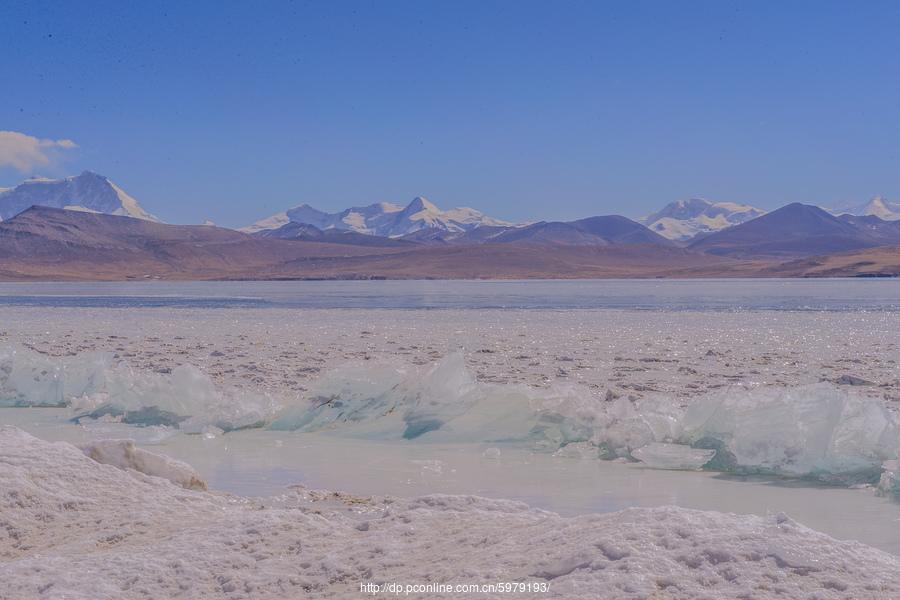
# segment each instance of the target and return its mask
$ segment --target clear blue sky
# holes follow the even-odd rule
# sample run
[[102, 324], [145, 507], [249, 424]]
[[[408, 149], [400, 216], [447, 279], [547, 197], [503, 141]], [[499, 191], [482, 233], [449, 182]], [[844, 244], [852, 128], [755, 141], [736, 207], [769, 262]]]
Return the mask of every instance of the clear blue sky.
[[[6, 2], [0, 23], [3, 46], [0, 128], [47, 140], [71, 140], [79, 147], [47, 149], [49, 163], [24, 170], [56, 177], [91, 169], [111, 177], [150, 210], [169, 222], [199, 222], [208, 217], [226, 226], [238, 226], [304, 201], [324, 210], [424, 195], [442, 206], [470, 205], [499, 217], [516, 220], [563, 219], [611, 213], [639, 216], [673, 200], [694, 196], [746, 202], [768, 209], [792, 201], [836, 205], [880, 194], [900, 200], [900, 2], [524, 2], [520, 1], [232, 2]], [[31, 173], [0, 165], [0, 186], [15, 184]]]

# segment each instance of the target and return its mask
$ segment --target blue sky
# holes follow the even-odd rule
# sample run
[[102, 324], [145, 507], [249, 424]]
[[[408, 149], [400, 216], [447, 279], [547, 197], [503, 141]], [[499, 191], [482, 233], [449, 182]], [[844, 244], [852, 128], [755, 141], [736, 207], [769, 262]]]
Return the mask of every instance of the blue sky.
[[469, 205], [511, 220], [566, 219], [613, 212], [637, 217], [673, 200], [695, 196], [775, 207], [791, 201], [838, 205], [880, 194], [900, 200], [900, 2], [503, 2], [481, 1], [274, 2], [7, 2], [0, 24], [4, 58], [1, 62], [0, 129], [36, 137], [35, 158], [14, 163], [0, 151], [0, 186], [13, 185], [32, 173], [59, 177], [89, 169], [109, 176], [165, 221], [190, 223], [209, 219], [235, 227], [304, 201], [324, 210], [424, 195], [441, 206]]

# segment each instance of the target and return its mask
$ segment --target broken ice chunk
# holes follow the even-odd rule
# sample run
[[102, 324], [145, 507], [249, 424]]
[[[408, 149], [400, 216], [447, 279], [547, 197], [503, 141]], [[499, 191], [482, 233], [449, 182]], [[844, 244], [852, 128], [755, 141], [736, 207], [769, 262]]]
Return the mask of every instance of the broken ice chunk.
[[483, 452], [482, 456], [487, 459], [499, 459], [501, 455], [500, 449], [495, 447], [490, 447]]
[[882, 466], [883, 470], [877, 488], [877, 495], [882, 496], [888, 496], [893, 495], [900, 499], [900, 460], [889, 460], [884, 462]]
[[657, 443], [651, 443], [632, 452], [632, 456], [648, 466], [659, 469], [682, 470], [698, 470], [715, 456], [717, 450], [711, 449], [698, 449], [679, 444]]

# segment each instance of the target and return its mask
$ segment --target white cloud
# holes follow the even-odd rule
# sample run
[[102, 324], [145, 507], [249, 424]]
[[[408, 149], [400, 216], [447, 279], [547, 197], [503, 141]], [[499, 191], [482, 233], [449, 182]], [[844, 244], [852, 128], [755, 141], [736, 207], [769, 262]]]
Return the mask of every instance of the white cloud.
[[23, 173], [28, 173], [37, 167], [48, 166], [55, 162], [60, 151], [70, 150], [78, 147], [76, 143], [68, 139], [53, 140], [47, 139], [40, 139], [23, 133], [11, 131], [0, 131], [0, 167], [11, 167]]

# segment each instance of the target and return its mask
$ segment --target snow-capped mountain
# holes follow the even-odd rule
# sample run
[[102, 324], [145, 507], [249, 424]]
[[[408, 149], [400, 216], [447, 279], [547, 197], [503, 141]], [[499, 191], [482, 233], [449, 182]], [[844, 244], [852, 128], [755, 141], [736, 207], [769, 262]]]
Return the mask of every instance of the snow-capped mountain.
[[867, 202], [860, 204], [847, 206], [834, 209], [825, 209], [836, 215], [847, 214], [861, 216], [876, 216], [886, 221], [895, 221], [900, 220], [900, 203], [889, 201], [878, 195]]
[[42, 178], [32, 178], [15, 187], [0, 192], [0, 220], [7, 220], [32, 206], [42, 206], [131, 217], [158, 222], [157, 218], [143, 209], [138, 202], [106, 177], [86, 170], [80, 175], [57, 180]]
[[257, 222], [240, 230], [251, 234], [280, 228], [290, 222], [312, 225], [321, 230], [335, 229], [388, 237], [398, 237], [429, 228], [452, 232], [466, 232], [481, 226], [508, 226], [513, 224], [484, 215], [479, 211], [469, 208], [458, 208], [442, 210], [423, 197], [417, 197], [405, 207], [397, 204], [386, 202], [360, 207], [352, 207], [336, 213], [327, 213], [303, 204]]
[[669, 204], [659, 211], [637, 220], [653, 231], [669, 239], [681, 241], [689, 239], [699, 234], [718, 231], [763, 215], [766, 211], [747, 205], [729, 202], [715, 202], [698, 198], [693, 198], [688, 200], [680, 200]]

